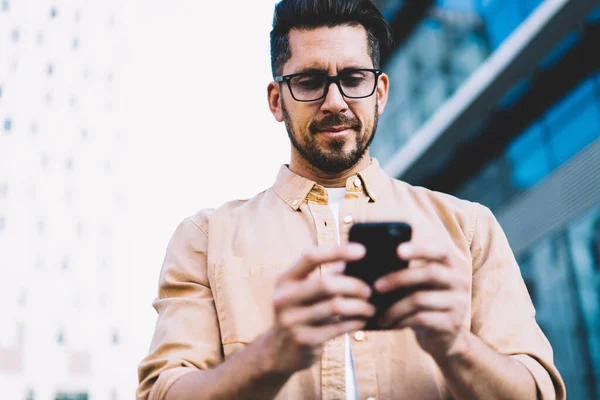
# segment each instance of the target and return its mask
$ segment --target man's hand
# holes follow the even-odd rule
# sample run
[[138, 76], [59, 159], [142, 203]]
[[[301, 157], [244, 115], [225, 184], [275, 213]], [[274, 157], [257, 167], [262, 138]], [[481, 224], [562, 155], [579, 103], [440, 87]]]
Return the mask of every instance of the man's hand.
[[398, 247], [398, 256], [402, 259], [410, 262], [409, 267], [381, 278], [375, 283], [375, 289], [382, 294], [399, 289], [415, 289], [417, 290], [390, 307], [380, 320], [380, 325], [384, 328], [393, 329], [412, 328], [415, 332], [419, 343], [422, 348], [436, 358], [450, 355], [462, 334], [464, 319], [468, 310], [470, 299], [470, 281], [459, 271], [457, 259], [451, 255], [449, 251], [434, 245], [422, 246], [407, 242]]
[[360, 329], [365, 325], [366, 320], [375, 314], [375, 308], [367, 301], [371, 294], [370, 288], [360, 280], [342, 275], [339, 271], [318, 276], [309, 277], [310, 273], [323, 263], [342, 262], [358, 260], [364, 256], [365, 250], [362, 245], [351, 244], [346, 246], [318, 247], [306, 252], [293, 266], [281, 275], [277, 282], [273, 301], [275, 313], [275, 325], [271, 333], [271, 369], [280, 374], [290, 374], [311, 366], [320, 356], [323, 343], [342, 334]]

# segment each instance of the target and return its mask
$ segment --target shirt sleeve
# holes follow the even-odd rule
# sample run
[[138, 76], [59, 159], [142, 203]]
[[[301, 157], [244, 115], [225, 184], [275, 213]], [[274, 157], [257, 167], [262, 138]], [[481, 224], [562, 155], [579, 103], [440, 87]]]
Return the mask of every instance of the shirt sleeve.
[[207, 267], [207, 251], [208, 237], [205, 231], [190, 219], [186, 219], [177, 228], [169, 244], [159, 279], [159, 293], [153, 304], [158, 314], [158, 318], [148, 356], [141, 362], [138, 369], [139, 385], [137, 393], [137, 400], [163, 400], [168, 390], [175, 381], [183, 375], [192, 371], [210, 369], [221, 363], [223, 359], [218, 321], [212, 293], [208, 282]]
[[564, 384], [558, 371], [554, 365], [552, 347], [535, 320], [535, 310], [521, 275], [520, 270], [506, 237], [497, 220], [489, 209], [477, 204], [475, 226], [471, 248], [473, 263], [472, 312], [472, 331], [494, 349], [521, 362], [529, 371], [535, 380], [538, 390], [538, 398], [543, 400], [566, 399], [566, 394]]

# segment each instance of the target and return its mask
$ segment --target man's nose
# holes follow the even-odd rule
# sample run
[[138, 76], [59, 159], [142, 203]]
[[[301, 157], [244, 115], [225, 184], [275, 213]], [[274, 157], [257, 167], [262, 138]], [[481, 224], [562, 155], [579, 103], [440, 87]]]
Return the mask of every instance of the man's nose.
[[337, 84], [331, 81], [328, 91], [321, 108], [322, 111], [331, 113], [335, 114], [340, 113], [348, 109], [348, 106]]

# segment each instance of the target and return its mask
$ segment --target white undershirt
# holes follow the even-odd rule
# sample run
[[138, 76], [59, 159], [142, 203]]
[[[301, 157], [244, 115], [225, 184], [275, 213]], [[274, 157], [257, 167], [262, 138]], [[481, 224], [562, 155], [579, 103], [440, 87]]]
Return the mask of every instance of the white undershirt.
[[[345, 395], [345, 400], [357, 400], [358, 396], [356, 384], [354, 365], [353, 362], [349, 335], [345, 333], [345, 386], [346, 390]], [[339, 226], [339, 213], [341, 201], [344, 197], [346, 190], [345, 188], [328, 188], [328, 206], [331, 208], [335, 221], [337, 242], [340, 243]]]

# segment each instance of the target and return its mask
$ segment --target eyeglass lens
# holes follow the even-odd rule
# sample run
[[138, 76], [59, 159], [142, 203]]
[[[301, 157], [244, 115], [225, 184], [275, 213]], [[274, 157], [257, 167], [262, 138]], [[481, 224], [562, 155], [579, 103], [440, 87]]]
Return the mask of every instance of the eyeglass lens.
[[[328, 82], [328, 75], [320, 73], [307, 73], [292, 77], [289, 82], [292, 93], [297, 100], [306, 101], [318, 100], [324, 97]], [[357, 98], [368, 97], [374, 92], [376, 80], [376, 74], [372, 71], [352, 71], [339, 74], [339, 80], [343, 95], [350, 98]]]

